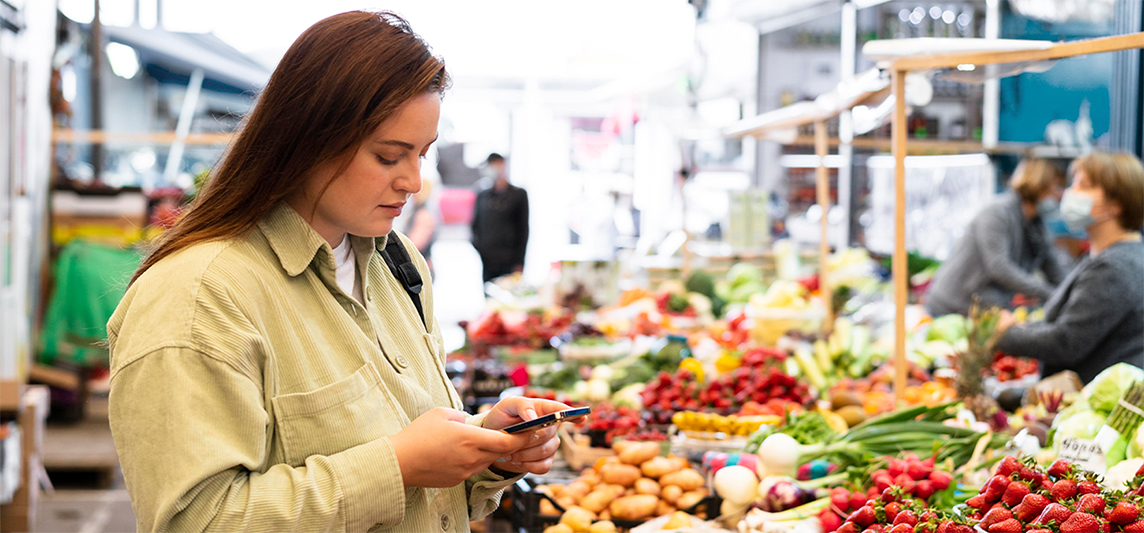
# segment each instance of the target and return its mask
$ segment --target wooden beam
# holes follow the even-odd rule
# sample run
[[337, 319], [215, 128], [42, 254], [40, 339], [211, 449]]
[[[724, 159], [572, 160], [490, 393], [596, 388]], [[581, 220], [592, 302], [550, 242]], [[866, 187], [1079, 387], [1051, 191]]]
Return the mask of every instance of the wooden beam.
[[34, 364], [29, 372], [29, 380], [67, 390], [74, 391], [80, 390], [82, 384], [80, 375], [75, 372], [69, 371], [46, 365], [38, 364]]
[[830, 204], [829, 192], [830, 192], [829, 176], [825, 161], [829, 150], [827, 128], [824, 120], [818, 120], [814, 122], [816, 155], [818, 156], [819, 162], [816, 173], [816, 183], [817, 201], [821, 211], [820, 223], [821, 233], [819, 251], [819, 281], [820, 293], [826, 306], [826, 319], [822, 328], [825, 335], [829, 335], [833, 331], [834, 317], [832, 305], [832, 293], [828, 280], [828, 267], [830, 247], [828, 239], [829, 235], [829, 224], [828, 215]]
[[1144, 48], [1144, 32], [1130, 34], [1062, 43], [1040, 50], [993, 51], [966, 53], [940, 54], [900, 58], [891, 62], [891, 70], [898, 71], [951, 68], [966, 64], [975, 65], [1050, 60], [1089, 54]]
[[906, 347], [905, 312], [908, 301], [908, 268], [905, 238], [906, 201], [905, 186], [905, 162], [908, 134], [905, 95], [905, 84], [906, 70], [893, 70], [892, 75], [892, 84], [895, 102], [892, 124], [893, 154], [895, 158], [895, 201], [894, 205], [895, 233], [895, 243], [892, 259], [892, 274], [895, 303], [895, 339], [893, 357], [895, 371], [893, 381], [894, 394], [897, 402], [904, 401], [907, 374]]
[[[81, 130], [55, 129], [52, 134], [52, 143], [67, 143], [100, 145], [113, 143], [134, 144], [173, 144], [176, 139], [176, 132], [128, 133], [113, 133], [100, 130]], [[196, 134], [188, 134], [184, 140], [184, 144], [195, 145], [226, 145], [234, 138], [234, 133], [198, 133]]]

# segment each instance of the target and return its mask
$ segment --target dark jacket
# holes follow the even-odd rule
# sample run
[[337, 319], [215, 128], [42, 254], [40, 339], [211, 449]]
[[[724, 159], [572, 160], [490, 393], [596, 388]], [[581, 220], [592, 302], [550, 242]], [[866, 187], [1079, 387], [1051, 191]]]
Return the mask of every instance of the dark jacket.
[[1054, 293], [1046, 304], [1044, 321], [1010, 328], [998, 342], [997, 349], [1013, 355], [1038, 359], [1044, 363], [1043, 376], [1065, 370], [1074, 370], [1084, 382], [1090, 381], [1101, 371], [1116, 363], [1125, 362], [1144, 368], [1144, 242], [1121, 242], [1108, 247], [1096, 256], [1083, 259]]
[[492, 186], [480, 191], [475, 199], [474, 213], [471, 225], [473, 245], [480, 255], [486, 269], [508, 272], [518, 266], [523, 266], [529, 233], [529, 211], [527, 194], [524, 189], [509, 184], [507, 189], [501, 191]]
[[[1039, 216], [1028, 221], [1022, 211], [1020, 197], [1009, 191], [974, 217], [949, 258], [941, 265], [926, 296], [925, 306], [931, 315], [936, 316], [953, 313], [968, 314], [973, 295], [980, 297], [983, 306], [1008, 306], [1014, 295], [1021, 294], [1044, 301], [1065, 275], [1053, 251], [1048, 231]], [[1037, 278], [1033, 273], [1039, 270], [1043, 272], [1048, 283]]]

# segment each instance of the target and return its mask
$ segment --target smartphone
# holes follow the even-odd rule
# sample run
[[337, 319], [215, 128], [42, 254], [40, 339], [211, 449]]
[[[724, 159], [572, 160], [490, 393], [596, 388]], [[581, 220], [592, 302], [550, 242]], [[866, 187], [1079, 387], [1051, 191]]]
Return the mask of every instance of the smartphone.
[[538, 429], [554, 425], [563, 422], [571, 422], [588, 415], [591, 411], [590, 407], [580, 407], [560, 411], [539, 417], [535, 419], [510, 426], [503, 429], [506, 433], [514, 434], [526, 431]]

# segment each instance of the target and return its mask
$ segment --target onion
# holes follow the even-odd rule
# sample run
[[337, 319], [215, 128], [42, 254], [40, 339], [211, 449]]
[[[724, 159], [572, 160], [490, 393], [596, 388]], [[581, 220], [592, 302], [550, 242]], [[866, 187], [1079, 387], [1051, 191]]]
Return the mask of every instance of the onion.
[[726, 501], [732, 502], [736, 504], [748, 504], [756, 499], [758, 486], [758, 480], [754, 472], [744, 466], [734, 465], [722, 468], [715, 473], [713, 485], [717, 494]]
[[774, 433], [766, 438], [761, 444], [757, 453], [759, 458], [758, 471], [760, 477], [765, 477], [775, 475], [792, 476], [796, 473], [803, 446], [791, 436], [781, 433]]

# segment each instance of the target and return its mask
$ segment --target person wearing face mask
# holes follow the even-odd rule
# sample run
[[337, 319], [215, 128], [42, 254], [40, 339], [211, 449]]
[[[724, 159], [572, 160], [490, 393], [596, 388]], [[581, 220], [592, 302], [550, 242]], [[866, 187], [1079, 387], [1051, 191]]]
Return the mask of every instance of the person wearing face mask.
[[1044, 321], [1015, 326], [1012, 314], [1004, 313], [997, 328], [1003, 332], [996, 348], [1012, 355], [1038, 359], [1044, 364], [1043, 374], [1048, 375], [1064, 370], [1074, 370], [1086, 383], [1103, 370], [1121, 361], [1144, 367], [1144, 245], [1141, 241], [1141, 229], [1144, 225], [1144, 165], [1133, 155], [1096, 153], [1079, 158], [1070, 166], [1073, 183], [1063, 196], [1060, 209], [1061, 217], [1074, 230], [1084, 229], [1089, 236], [1090, 251], [1055, 291], [1046, 303]]
[[[949, 314], [967, 314], [975, 295], [984, 305], [1007, 307], [1018, 294], [1041, 301], [1047, 298], [1064, 275], [1043, 220], [1045, 216], [1053, 212], [1065, 184], [1064, 175], [1056, 165], [1043, 159], [1026, 159], [1018, 166], [1012, 178], [1011, 189], [974, 217], [949, 258], [940, 267], [924, 300], [927, 311], [933, 316]], [[1042, 272], [1044, 279], [1037, 278], [1036, 272]]]

